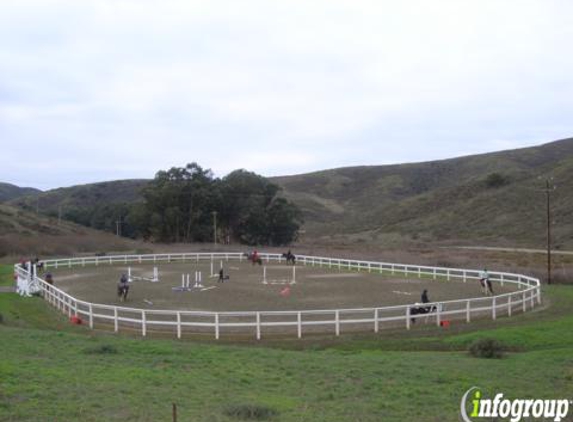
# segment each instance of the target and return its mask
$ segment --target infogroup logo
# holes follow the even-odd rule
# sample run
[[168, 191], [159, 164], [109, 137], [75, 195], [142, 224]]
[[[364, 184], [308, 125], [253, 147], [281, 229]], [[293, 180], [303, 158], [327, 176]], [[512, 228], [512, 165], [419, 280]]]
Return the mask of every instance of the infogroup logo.
[[470, 422], [479, 421], [480, 418], [500, 418], [505, 419], [509, 418], [510, 422], [519, 422], [524, 418], [531, 418], [547, 420], [552, 420], [555, 422], [561, 422], [568, 414], [573, 401], [566, 399], [547, 400], [539, 399], [513, 399], [515, 400], [504, 399], [504, 393], [499, 393], [495, 394], [493, 399], [487, 399], [483, 397], [480, 387], [471, 387], [463, 396], [460, 409], [461, 415], [465, 422]]

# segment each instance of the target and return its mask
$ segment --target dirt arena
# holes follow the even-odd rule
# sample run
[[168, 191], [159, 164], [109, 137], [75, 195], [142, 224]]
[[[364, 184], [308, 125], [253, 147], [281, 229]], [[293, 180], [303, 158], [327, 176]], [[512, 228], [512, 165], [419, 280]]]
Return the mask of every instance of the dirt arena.
[[[427, 288], [430, 300], [434, 302], [477, 297], [482, 297], [479, 282], [475, 281], [419, 279], [414, 275], [405, 277], [374, 273], [351, 271], [343, 269], [296, 265], [296, 284], [288, 284], [292, 276], [292, 267], [271, 262], [266, 264], [268, 284], [263, 284], [263, 267], [246, 262], [231, 261], [223, 261], [224, 272], [231, 278], [223, 283], [218, 283], [218, 276], [210, 277], [211, 265], [209, 261], [194, 263], [185, 262], [131, 265], [132, 275], [152, 278], [153, 267], [157, 265], [160, 282], [137, 281], [131, 282], [128, 300], [122, 304], [117, 295], [117, 284], [122, 274], [127, 274], [128, 265], [107, 265], [50, 269], [56, 286], [78, 299], [96, 303], [150, 309], [201, 311], [248, 311], [309, 310], [376, 307], [409, 304], [419, 302], [422, 291]], [[181, 287], [181, 275], [189, 273], [193, 286], [195, 271], [201, 271], [203, 288], [197, 288], [190, 291], [178, 291], [173, 288]], [[507, 283], [504, 287], [494, 284], [495, 295], [515, 291], [515, 286]], [[218, 272], [221, 261], [214, 261], [214, 273]], [[281, 293], [286, 286], [290, 287], [289, 294]]]

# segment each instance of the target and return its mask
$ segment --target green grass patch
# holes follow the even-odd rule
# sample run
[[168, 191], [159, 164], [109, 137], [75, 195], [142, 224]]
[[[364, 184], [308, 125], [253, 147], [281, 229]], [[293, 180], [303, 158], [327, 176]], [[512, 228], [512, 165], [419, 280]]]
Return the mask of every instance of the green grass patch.
[[0, 286], [13, 286], [14, 284], [14, 270], [13, 266], [9, 265], [0, 265]]

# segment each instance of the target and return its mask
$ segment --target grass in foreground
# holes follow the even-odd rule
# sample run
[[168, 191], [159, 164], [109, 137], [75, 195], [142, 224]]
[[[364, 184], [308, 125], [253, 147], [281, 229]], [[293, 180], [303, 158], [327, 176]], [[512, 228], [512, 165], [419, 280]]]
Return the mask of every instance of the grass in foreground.
[[[0, 309], [5, 321], [0, 327], [0, 421], [171, 421], [171, 402], [178, 403], [179, 421], [229, 421], [251, 420], [290, 421], [456, 421], [461, 397], [468, 388], [477, 384], [486, 391], [503, 392], [510, 397], [573, 398], [573, 337], [571, 333], [573, 288], [555, 285], [544, 293], [553, 306], [549, 309], [498, 321], [496, 325], [486, 322], [448, 333], [429, 327], [407, 333], [393, 333], [334, 340], [315, 339], [262, 343], [263, 348], [168, 340], [134, 339], [94, 332], [72, 326], [39, 298], [22, 299], [13, 294], [0, 294]], [[500, 360], [473, 359], [464, 350], [476, 337], [495, 337], [520, 350]]]

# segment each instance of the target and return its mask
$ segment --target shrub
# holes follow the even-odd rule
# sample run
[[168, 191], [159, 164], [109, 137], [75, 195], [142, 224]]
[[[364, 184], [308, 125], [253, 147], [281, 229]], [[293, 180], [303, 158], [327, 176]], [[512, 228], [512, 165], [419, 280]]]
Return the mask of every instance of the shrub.
[[114, 346], [109, 344], [104, 344], [91, 348], [86, 349], [85, 348], [84, 353], [89, 354], [116, 354], [118, 353], [118, 349]]
[[486, 358], [490, 359], [495, 358], [502, 358], [504, 353], [505, 348], [504, 345], [497, 340], [489, 338], [483, 338], [474, 341], [469, 347], [469, 352], [472, 356], [480, 358]]
[[499, 173], [490, 173], [485, 179], [485, 184], [487, 188], [498, 188], [506, 185], [510, 183], [510, 181], [508, 177], [503, 175]]
[[237, 405], [230, 405], [226, 407], [224, 411], [225, 415], [234, 418], [242, 420], [246, 420], [263, 421], [268, 420], [272, 418], [278, 414], [277, 410], [265, 406], [254, 404], [239, 404]]

